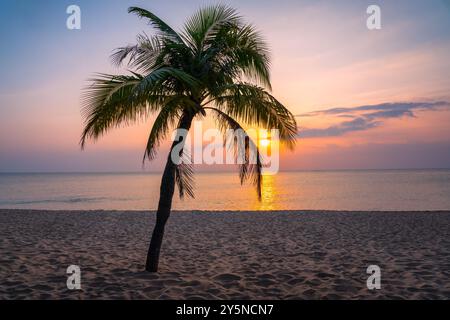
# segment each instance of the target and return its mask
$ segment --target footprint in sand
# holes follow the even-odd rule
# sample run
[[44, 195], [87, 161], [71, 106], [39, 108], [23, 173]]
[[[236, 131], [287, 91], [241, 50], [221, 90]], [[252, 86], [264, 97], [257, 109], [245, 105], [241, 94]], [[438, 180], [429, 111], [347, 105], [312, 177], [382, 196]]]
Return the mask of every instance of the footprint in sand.
[[223, 287], [228, 288], [229, 288], [237, 284], [238, 284], [241, 279], [240, 275], [239, 277], [238, 275], [225, 273], [226, 274], [221, 274], [217, 276], [216, 275], [213, 279], [219, 282]]

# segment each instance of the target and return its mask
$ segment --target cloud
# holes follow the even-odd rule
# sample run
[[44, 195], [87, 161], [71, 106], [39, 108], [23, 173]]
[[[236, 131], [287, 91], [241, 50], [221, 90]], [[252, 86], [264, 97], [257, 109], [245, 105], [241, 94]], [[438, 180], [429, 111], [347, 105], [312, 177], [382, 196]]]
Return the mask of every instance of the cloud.
[[358, 117], [350, 121], [346, 121], [342, 122], [337, 125], [331, 126], [327, 128], [321, 129], [309, 129], [301, 130], [299, 134], [302, 138], [323, 137], [330, 137], [341, 136], [349, 132], [359, 131], [363, 131], [380, 126], [382, 122], [369, 120], [362, 117]]
[[303, 138], [322, 137], [330, 137], [341, 136], [349, 132], [363, 131], [382, 126], [387, 119], [406, 117], [416, 118], [415, 112], [420, 111], [436, 111], [450, 108], [450, 103], [446, 101], [437, 101], [435, 102], [414, 102], [386, 103], [375, 105], [367, 105], [343, 108], [334, 108], [297, 115], [298, 118], [324, 116], [334, 116], [339, 118], [352, 119], [344, 121], [326, 128], [308, 128], [300, 129], [299, 136]]

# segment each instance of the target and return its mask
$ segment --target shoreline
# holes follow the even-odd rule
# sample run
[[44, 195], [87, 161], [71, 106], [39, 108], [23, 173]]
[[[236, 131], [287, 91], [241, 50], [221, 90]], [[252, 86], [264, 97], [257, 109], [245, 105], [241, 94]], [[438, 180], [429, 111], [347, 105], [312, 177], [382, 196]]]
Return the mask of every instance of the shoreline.
[[[391, 213], [398, 214], [408, 214], [412, 213], [416, 214], [425, 213], [450, 213], [450, 209], [440, 210], [419, 210], [415, 211], [409, 210], [334, 210], [316, 209], [312, 210], [294, 209], [280, 209], [278, 210], [172, 210], [170, 214], [182, 214], [186, 213], [203, 214], [254, 214], [260, 213], [265, 214], [300, 214], [311, 213], [354, 214], [378, 214], [376, 213], [387, 214]], [[103, 212], [106, 213], [156, 213], [156, 209], [146, 210], [136, 210], [132, 209], [122, 210], [118, 209], [114, 210], [106, 209], [69, 209], [65, 210], [55, 209], [26, 209], [4, 208], [0, 208], [0, 214], [13, 212], [20, 213], [31, 213], [29, 212], [41, 213], [95, 213], [94, 214]]]
[[[221, 299], [421, 299], [450, 299], [450, 211], [407, 212], [337, 211], [174, 211], [169, 221], [162, 249], [160, 274], [149, 274], [142, 271], [150, 235], [155, 219], [154, 211], [118, 211], [105, 210], [77, 211], [0, 209], [0, 299]], [[80, 265], [82, 291], [69, 291], [66, 286], [68, 265]], [[368, 290], [366, 285], [368, 265], [379, 265], [381, 269], [381, 290]]]

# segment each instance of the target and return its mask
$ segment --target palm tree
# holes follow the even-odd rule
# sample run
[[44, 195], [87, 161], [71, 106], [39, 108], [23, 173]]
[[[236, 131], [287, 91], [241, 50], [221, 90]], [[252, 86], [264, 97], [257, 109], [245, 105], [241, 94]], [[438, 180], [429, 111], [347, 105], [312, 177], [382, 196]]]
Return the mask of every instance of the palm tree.
[[[188, 131], [194, 118], [214, 114], [220, 129], [243, 129], [240, 123], [268, 129], [279, 129], [280, 140], [292, 149], [296, 142], [297, 125], [293, 114], [270, 94], [269, 53], [266, 43], [252, 25], [244, 23], [235, 10], [222, 4], [203, 8], [189, 18], [179, 33], [154, 14], [142, 8], [132, 7], [127, 10], [146, 20], [157, 32], [152, 36], [140, 34], [135, 45], [118, 48], [111, 57], [113, 63], [119, 66], [125, 62], [130, 70], [128, 75], [98, 74], [85, 90], [82, 110], [85, 126], [80, 143], [83, 149], [88, 139], [97, 139], [111, 128], [130, 123], [153, 114], [156, 116], [148, 138], [144, 159], [153, 159], [160, 144], [166, 137], [172, 127]], [[157, 272], [160, 252], [165, 226], [170, 214], [176, 183], [181, 197], [186, 194], [193, 198], [192, 169], [189, 165], [178, 164], [169, 156], [163, 173], [156, 219], [146, 262], [146, 271]], [[256, 163], [250, 163], [247, 156], [239, 171], [241, 183], [251, 181], [256, 187], [260, 198], [262, 181], [262, 163], [258, 151]], [[172, 145], [171, 151], [186, 139], [179, 134]], [[245, 149], [247, 153], [253, 142], [246, 140]]]

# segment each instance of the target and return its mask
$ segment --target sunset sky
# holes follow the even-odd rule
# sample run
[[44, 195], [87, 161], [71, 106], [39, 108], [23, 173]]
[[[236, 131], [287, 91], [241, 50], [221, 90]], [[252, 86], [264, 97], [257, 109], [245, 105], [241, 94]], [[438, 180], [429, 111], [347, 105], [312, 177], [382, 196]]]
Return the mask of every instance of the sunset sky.
[[[283, 170], [410, 168], [450, 168], [450, 0], [409, 1], [290, 1], [242, 0], [221, 2], [233, 6], [262, 32], [271, 48], [273, 94], [298, 117], [299, 139], [295, 153], [282, 152], [281, 166]], [[115, 48], [133, 43], [138, 32], [152, 32], [145, 22], [127, 13], [128, 6], [141, 6], [153, 12], [179, 30], [187, 17], [202, 5], [217, 2], [207, 1], [49, 0], [45, 1], [7, 0], [2, 2], [0, 13], [1, 66], [0, 91], [0, 172], [125, 171], [138, 171], [142, 169], [142, 156], [151, 124], [151, 119], [132, 127], [116, 129], [82, 152], [78, 144], [83, 125], [80, 109], [81, 89], [87, 84], [86, 80], [95, 72], [122, 73], [126, 70], [111, 67], [109, 56]], [[382, 30], [369, 31], [366, 26], [366, 8], [372, 4], [379, 4], [382, 14]], [[82, 14], [82, 30], [66, 29], [66, 7], [71, 4], [79, 4]], [[162, 156], [153, 163], [145, 165], [148, 171], [158, 171], [168, 149], [162, 148]]]

